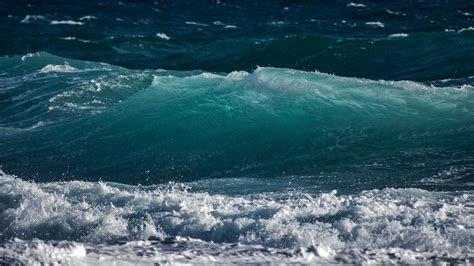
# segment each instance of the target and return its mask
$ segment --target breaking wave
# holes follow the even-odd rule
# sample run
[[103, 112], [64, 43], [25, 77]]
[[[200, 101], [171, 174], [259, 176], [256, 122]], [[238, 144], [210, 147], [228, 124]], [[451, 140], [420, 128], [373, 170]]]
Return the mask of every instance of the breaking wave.
[[[10, 253], [11, 258], [47, 259], [52, 254], [63, 252], [65, 257], [104, 255], [108, 254], [107, 249], [118, 251], [129, 249], [127, 254], [133, 256], [147, 247], [151, 248], [150, 259], [166, 259], [166, 250], [173, 248], [171, 255], [177, 260], [185, 250], [199, 251], [212, 257], [221, 253], [225, 256], [237, 256], [255, 252], [270, 259], [276, 259], [286, 253], [287, 260], [300, 260], [312, 253], [313, 259], [329, 261], [363, 261], [369, 258], [382, 261], [389, 259], [410, 262], [456, 257], [457, 259], [468, 258], [473, 251], [473, 195], [469, 192], [431, 192], [419, 189], [395, 189], [369, 190], [353, 195], [340, 195], [335, 191], [327, 193], [307, 193], [296, 191], [277, 193], [258, 193], [236, 196], [194, 191], [194, 183], [141, 187], [110, 183], [96, 183], [77, 181], [38, 184], [24, 181], [2, 173], [0, 177], [1, 217], [2, 239], [42, 239], [24, 242], [19, 240], [6, 241], [3, 245]], [[214, 242], [220, 247], [218, 253], [212, 253]], [[39, 250], [50, 250], [41, 256]], [[110, 243], [106, 247], [99, 243]], [[190, 259], [198, 259], [191, 254]]]

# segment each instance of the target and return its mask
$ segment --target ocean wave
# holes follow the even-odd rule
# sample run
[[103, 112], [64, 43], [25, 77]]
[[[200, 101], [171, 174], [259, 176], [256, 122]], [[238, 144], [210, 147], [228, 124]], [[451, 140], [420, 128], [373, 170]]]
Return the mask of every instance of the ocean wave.
[[[230, 196], [191, 191], [194, 183], [143, 187], [109, 183], [95, 183], [78, 181], [51, 183], [32, 183], [1, 173], [0, 178], [1, 195], [4, 203], [0, 208], [2, 240], [17, 238], [28, 240], [38, 238], [44, 241], [78, 241], [82, 243], [108, 243], [113, 244], [119, 241], [133, 242], [129, 245], [138, 245], [136, 241], [151, 239], [165, 240], [170, 237], [183, 237], [195, 241], [204, 241], [203, 246], [221, 243], [245, 245], [249, 247], [257, 245], [267, 249], [282, 249], [292, 253], [308, 249], [317, 257], [334, 261], [350, 251], [363, 252], [368, 250], [381, 253], [416, 254], [412, 262], [427, 259], [424, 255], [449, 257], [449, 253], [460, 257], [472, 255], [473, 228], [472, 205], [473, 195], [469, 192], [444, 193], [413, 189], [397, 189], [369, 190], [353, 195], [339, 195], [335, 192], [311, 194], [299, 192], [251, 194], [243, 196]], [[56, 248], [44, 242], [28, 243], [23, 248], [41, 245], [49, 254]], [[14, 250], [20, 248], [16, 242], [9, 242], [7, 250]], [[80, 244], [74, 244], [72, 248], [83, 256], [84, 252]], [[240, 246], [248, 251], [252, 249]]]
[[[399, 183], [400, 178], [413, 185], [419, 186], [419, 181], [453, 166], [471, 168], [473, 163], [472, 144], [474, 93], [471, 86], [449, 87], [434, 87], [410, 81], [380, 81], [336, 76], [317, 72], [306, 72], [289, 69], [259, 68], [252, 72], [239, 71], [223, 74], [198, 71], [186, 72], [159, 70], [131, 70], [98, 63], [68, 60], [43, 54], [4, 59], [4, 64], [17, 67], [8, 68], [13, 78], [3, 80], [12, 98], [11, 103], [4, 106], [0, 122], [3, 128], [24, 128], [14, 135], [8, 129], [8, 151], [0, 154], [3, 166], [14, 173], [29, 176], [36, 172], [45, 180], [53, 180], [61, 176], [69, 178], [86, 174], [96, 180], [101, 178], [128, 183], [153, 183], [169, 180], [191, 180], [210, 177], [268, 176], [313, 176], [317, 181], [333, 170], [338, 174], [330, 180], [346, 184], [354, 177], [365, 180], [376, 187]], [[22, 162], [15, 159], [21, 154], [35, 159]], [[458, 186], [468, 179], [469, 175], [451, 184]], [[37, 87], [35, 91], [21, 89], [26, 85]], [[30, 108], [16, 108], [19, 106], [34, 106]], [[23, 75], [24, 79], [16, 79], [17, 75]], [[382, 172], [383, 177], [373, 179]], [[45, 149], [35, 149], [39, 145]]]

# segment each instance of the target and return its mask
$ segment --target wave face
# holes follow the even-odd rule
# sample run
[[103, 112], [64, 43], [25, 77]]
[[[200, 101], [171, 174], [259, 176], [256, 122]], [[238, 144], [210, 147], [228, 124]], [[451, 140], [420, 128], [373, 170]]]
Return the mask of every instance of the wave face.
[[186, 181], [214, 177], [261, 177], [304, 176], [329, 189], [334, 188], [366, 189], [371, 187], [436, 185], [441, 186], [470, 186], [474, 164], [474, 94], [471, 86], [455, 87], [435, 87], [407, 81], [393, 82], [346, 78], [315, 72], [303, 72], [289, 69], [259, 68], [253, 72], [233, 72], [223, 75], [200, 72], [134, 71], [103, 64], [69, 60], [45, 54], [33, 54], [22, 57], [2, 58], [3, 68], [10, 76], [3, 79], [5, 104], [1, 111], [1, 135], [4, 142], [0, 156], [3, 167], [12, 173], [33, 178], [38, 181], [66, 180], [86, 177], [90, 180], [104, 180], [134, 184], [150, 184], [169, 180]]
[[[77, 181], [70, 182], [30, 183], [2, 173], [0, 177], [0, 198], [9, 206], [1, 205], [1, 239], [15, 239], [0, 245], [0, 252], [4, 261], [29, 263], [40, 262], [90, 263], [94, 261], [123, 261], [145, 263], [157, 262], [166, 263], [199, 263], [240, 262], [244, 261], [266, 263], [343, 263], [382, 262], [389, 263], [465, 262], [472, 258], [474, 236], [472, 230], [474, 223], [472, 200], [474, 195], [469, 192], [430, 192], [418, 189], [394, 189], [370, 190], [352, 195], [338, 195], [336, 191], [314, 194], [296, 192], [251, 194], [240, 196], [213, 195], [206, 192], [192, 191], [182, 184], [144, 187]], [[13, 237], [27, 239], [38, 238], [42, 240], [22, 241]], [[193, 189], [199, 189], [200, 183], [192, 183]]]

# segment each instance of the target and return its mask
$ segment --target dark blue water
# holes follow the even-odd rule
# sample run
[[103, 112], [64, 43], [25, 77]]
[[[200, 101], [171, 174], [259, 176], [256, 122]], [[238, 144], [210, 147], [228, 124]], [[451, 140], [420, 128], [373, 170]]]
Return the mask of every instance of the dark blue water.
[[[406, 262], [468, 262], [473, 259], [474, 115], [474, 4], [470, 1], [256, 1], [144, 1], [99, 1], [91, 3], [9, 1], [0, 3], [0, 223], [0, 261], [87, 264], [98, 260], [136, 264], [233, 262], [265, 263]], [[205, 260], [195, 254], [207, 254]]]
[[[94, 3], [44, 2], [7, 2], [1, 5], [1, 36], [0, 53], [6, 55], [23, 55], [27, 53], [41, 51], [68, 58], [103, 62], [135, 69], [156, 69], [197, 70], [228, 72], [239, 70], [252, 71], [258, 65], [298, 69], [312, 71], [316, 69], [322, 72], [361, 78], [427, 81], [464, 78], [474, 75], [472, 63], [474, 34], [471, 29], [474, 18], [474, 4], [470, 1], [370, 1], [362, 3], [366, 7], [355, 7], [347, 1], [245, 1], [146, 1], [139, 3], [132, 1], [98, 1]], [[403, 32], [408, 37], [395, 37]]]

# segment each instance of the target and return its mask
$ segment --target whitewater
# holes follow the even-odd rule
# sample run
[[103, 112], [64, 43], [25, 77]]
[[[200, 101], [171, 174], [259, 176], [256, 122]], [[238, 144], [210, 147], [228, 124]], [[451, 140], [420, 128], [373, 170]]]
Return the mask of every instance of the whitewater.
[[40, 184], [30, 183], [2, 173], [1, 182], [2, 199], [14, 206], [7, 209], [2, 206], [2, 239], [12, 239], [3, 243], [0, 250], [4, 262], [89, 264], [121, 261], [125, 264], [174, 263], [298, 263], [407, 263], [433, 262], [466, 263], [472, 259], [473, 197], [472, 192], [431, 192], [419, 189], [388, 189], [363, 191], [354, 195], [338, 195], [337, 191], [314, 194], [292, 191], [276, 193], [258, 193], [240, 196], [229, 196], [199, 191], [200, 183], [174, 184], [141, 187], [101, 182], [97, 183], [77, 181]]

